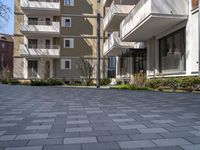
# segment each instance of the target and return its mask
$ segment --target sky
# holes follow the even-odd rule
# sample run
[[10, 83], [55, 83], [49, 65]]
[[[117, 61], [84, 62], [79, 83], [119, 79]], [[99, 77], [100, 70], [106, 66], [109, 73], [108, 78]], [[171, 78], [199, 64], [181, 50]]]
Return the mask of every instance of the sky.
[[14, 0], [0, 0], [1, 1], [5, 4], [11, 8], [11, 12], [9, 21], [8, 26], [7, 25], [4, 29], [0, 29], [0, 32], [3, 33], [9, 34], [13, 35], [14, 31]]

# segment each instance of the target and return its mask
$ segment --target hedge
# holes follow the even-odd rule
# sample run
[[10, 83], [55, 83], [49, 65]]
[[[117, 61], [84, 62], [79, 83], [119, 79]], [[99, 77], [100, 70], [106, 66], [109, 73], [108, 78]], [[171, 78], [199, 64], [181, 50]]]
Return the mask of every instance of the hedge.
[[146, 82], [146, 87], [148, 87], [154, 89], [159, 89], [168, 88], [176, 90], [177, 89], [183, 90], [187, 90], [191, 89], [194, 90], [198, 90], [199, 92], [200, 88], [200, 77], [179, 77], [175, 78], [169, 78], [155, 79], [151, 79]]

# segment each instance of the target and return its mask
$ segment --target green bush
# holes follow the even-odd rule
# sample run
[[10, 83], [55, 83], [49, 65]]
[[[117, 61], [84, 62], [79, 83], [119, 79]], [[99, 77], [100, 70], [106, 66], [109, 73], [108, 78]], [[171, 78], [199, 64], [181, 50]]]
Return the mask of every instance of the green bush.
[[119, 85], [111, 88], [115, 89], [119, 89], [132, 90], [151, 90], [147, 87], [140, 87], [136, 85], [133, 85], [128, 84], [124, 85]]
[[2, 80], [1, 82], [2, 84], [6, 84], [17, 85], [21, 83], [17, 80], [12, 79], [10, 80]]
[[63, 84], [65, 83], [60, 80], [52, 79], [48, 79], [46, 80], [31, 80], [31, 85], [34, 86], [52, 86], [61, 85], [65, 85]]
[[171, 78], [155, 79], [149, 79], [151, 80], [147, 81], [146, 86], [153, 89], [160, 89], [169, 88], [174, 90], [178, 89], [181, 90], [190, 91], [195, 90], [199, 90], [200, 88], [200, 77], [179, 77], [175, 78]]
[[100, 80], [100, 85], [108, 85], [112, 82], [111, 81], [109, 78], [105, 78]]

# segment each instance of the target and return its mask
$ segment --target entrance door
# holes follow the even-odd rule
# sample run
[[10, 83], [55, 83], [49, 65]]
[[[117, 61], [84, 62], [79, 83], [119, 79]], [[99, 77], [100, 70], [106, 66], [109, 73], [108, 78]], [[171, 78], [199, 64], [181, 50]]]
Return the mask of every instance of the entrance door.
[[50, 61], [46, 61], [46, 78], [49, 78], [50, 76]]
[[133, 62], [134, 66], [133, 64], [134, 69], [133, 67], [134, 73], [134, 74], [141, 73], [143, 72], [145, 75], [146, 71], [146, 64], [147, 66], [146, 61], [147, 60], [146, 56], [147, 58], [146, 54], [146, 50], [141, 50], [136, 52], [135, 52], [133, 56], [134, 64]]
[[37, 73], [38, 65], [37, 61], [28, 61], [28, 78], [37, 78]]
[[50, 49], [50, 40], [49, 39], [45, 41], [45, 47], [46, 49]]

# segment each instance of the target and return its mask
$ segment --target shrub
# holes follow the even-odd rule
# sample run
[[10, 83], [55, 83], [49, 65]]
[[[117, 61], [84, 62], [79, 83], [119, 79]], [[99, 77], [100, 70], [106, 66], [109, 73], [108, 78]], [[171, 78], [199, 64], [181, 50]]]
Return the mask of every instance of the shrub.
[[111, 81], [109, 78], [105, 78], [100, 80], [100, 85], [108, 85], [112, 82]]
[[149, 88], [145, 87], [140, 87], [136, 85], [125, 84], [127, 85], [119, 85], [111, 88], [116, 89], [120, 89], [133, 90], [151, 90]]
[[197, 90], [197, 92], [200, 88], [200, 77], [179, 77], [175, 78], [171, 78], [155, 79], [149, 79], [151, 80], [147, 81], [146, 86], [150, 88], [156, 89], [163, 88], [161, 89], [166, 88], [170, 88], [174, 90], [178, 89], [188, 91], [188, 92], [193, 90]]
[[63, 84], [65, 83], [60, 80], [52, 79], [48, 79], [46, 80], [31, 80], [31, 85], [34, 86], [52, 86], [61, 85], [65, 85]]

